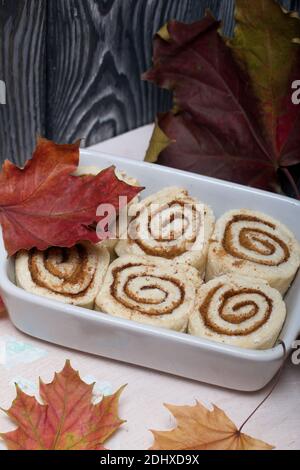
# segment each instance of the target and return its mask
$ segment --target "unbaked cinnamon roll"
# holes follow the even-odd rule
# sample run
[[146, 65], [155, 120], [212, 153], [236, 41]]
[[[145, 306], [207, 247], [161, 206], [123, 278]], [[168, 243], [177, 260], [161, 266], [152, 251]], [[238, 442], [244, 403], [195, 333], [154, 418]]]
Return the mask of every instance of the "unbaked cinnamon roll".
[[286, 307], [279, 292], [271, 287], [263, 280], [234, 275], [226, 275], [215, 279], [202, 286], [199, 291], [199, 295], [196, 308], [190, 318], [188, 330], [190, 334], [222, 343], [250, 349], [265, 349], [273, 347], [283, 326], [286, 316]]
[[116, 245], [116, 253], [120, 256], [127, 254], [153, 256], [159, 259], [189, 264], [196, 268], [204, 275], [208, 249], [208, 242], [213, 230], [215, 218], [211, 209], [197, 200], [191, 197], [185, 189], [171, 187], [163, 190], [149, 197], [132, 207], [135, 211], [135, 215], [129, 225], [127, 236]]
[[60, 248], [54, 247], [42, 252], [35, 249], [28, 251], [23, 250], [18, 253], [15, 261], [16, 281], [18, 286], [31, 293], [62, 302], [92, 309], [94, 308], [95, 299], [99, 291], [109, 265], [109, 252], [104, 248], [99, 248], [87, 243], [83, 243], [77, 245], [72, 248]]
[[282, 295], [286, 292], [293, 280], [300, 264], [300, 250], [298, 241], [287, 227], [271, 217], [259, 212], [248, 210], [235, 210], [226, 213], [218, 220], [210, 243], [207, 266], [206, 279], [210, 280], [222, 274], [233, 273], [264, 279], [273, 287], [279, 290]]
[[202, 283], [199, 273], [195, 268], [188, 266], [181, 266], [168, 261], [163, 262], [151, 257], [140, 257], [127, 255], [115, 260], [109, 268], [102, 288], [99, 293], [96, 300], [96, 309], [114, 316], [132, 320], [150, 325], [171, 329], [182, 332], [186, 331], [189, 317], [195, 307], [197, 290]]

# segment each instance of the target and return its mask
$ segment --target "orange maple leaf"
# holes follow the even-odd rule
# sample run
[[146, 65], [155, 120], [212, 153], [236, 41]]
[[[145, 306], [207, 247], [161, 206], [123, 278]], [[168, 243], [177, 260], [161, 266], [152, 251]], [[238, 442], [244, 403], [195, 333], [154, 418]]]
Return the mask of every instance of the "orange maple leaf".
[[35, 398], [27, 395], [17, 386], [17, 396], [9, 410], [5, 411], [10, 418], [16, 422], [18, 428], [14, 431], [0, 435], [10, 450], [99, 450], [104, 449], [103, 444], [124, 422], [118, 416], [118, 404], [120, 395], [124, 387], [111, 396], [104, 397], [100, 403], [93, 405], [91, 401], [94, 384], [89, 385], [82, 381], [78, 372], [73, 369], [68, 360], [62, 372], [56, 373], [53, 382], [45, 385], [40, 379], [40, 395], [45, 404], [41, 405]]
[[271, 450], [273, 447], [261, 441], [246, 435], [240, 432], [235, 425], [222, 410], [214, 406], [211, 412], [197, 401], [195, 406], [181, 406], [165, 405], [167, 409], [171, 412], [176, 419], [177, 423], [177, 427], [170, 431], [152, 431], [155, 440], [151, 450]]

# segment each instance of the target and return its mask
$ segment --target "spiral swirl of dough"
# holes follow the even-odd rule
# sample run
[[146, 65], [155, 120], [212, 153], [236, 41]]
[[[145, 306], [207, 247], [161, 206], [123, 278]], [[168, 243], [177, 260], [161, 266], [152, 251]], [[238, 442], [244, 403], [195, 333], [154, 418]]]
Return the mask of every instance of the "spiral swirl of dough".
[[125, 254], [144, 255], [158, 257], [167, 260], [185, 262], [204, 272], [208, 248], [208, 240], [213, 230], [214, 224], [214, 217], [211, 209], [188, 195], [187, 191], [180, 188], [168, 188], [149, 197], [135, 207], [136, 214], [129, 225], [128, 240], [121, 240], [115, 250], [120, 257]]
[[124, 256], [113, 262], [108, 271], [104, 284], [96, 300], [97, 309], [113, 315], [159, 326], [163, 326], [181, 331], [186, 329], [188, 318], [194, 306], [196, 295], [196, 288], [201, 284], [199, 273], [192, 267], [185, 268], [168, 261], [163, 263], [152, 257], [146, 257]]
[[222, 274], [233, 273], [264, 279], [273, 287], [279, 290], [282, 295], [286, 292], [294, 278], [300, 264], [300, 248], [298, 242], [288, 228], [278, 221], [267, 215], [259, 212], [244, 209], [227, 212], [217, 221], [209, 248], [206, 275], [206, 279], [210, 280]]
[[260, 349], [273, 346], [283, 325], [286, 313], [284, 303], [278, 291], [269, 287], [266, 282], [244, 277], [231, 275], [214, 279], [200, 289], [200, 297], [197, 310], [191, 317], [189, 327], [190, 333], [210, 338], [224, 343]]
[[224, 232], [223, 241], [223, 246], [226, 252], [232, 256], [241, 259], [268, 266], [278, 266], [288, 260], [290, 256], [290, 251], [289, 247], [280, 233], [275, 224], [261, 217], [243, 214], [235, 214], [227, 224]]
[[183, 283], [177, 278], [171, 275], [162, 274], [154, 265], [146, 267], [142, 264], [137, 263], [125, 265], [117, 268], [113, 271], [114, 280], [111, 289], [111, 295], [121, 304], [130, 309], [136, 310], [142, 314], [149, 315], [167, 315], [171, 314], [182, 305], [185, 299], [185, 291]]
[[131, 226], [137, 229], [138, 236], [136, 242], [146, 255], [155, 256], [160, 256], [168, 259], [172, 259], [185, 253], [188, 249], [189, 245], [195, 243], [200, 227], [200, 214], [193, 203], [185, 206], [184, 201], [173, 200], [167, 205], [160, 206], [150, 215], [146, 210], [140, 213]]
[[89, 244], [79, 244], [71, 248], [66, 248], [52, 247], [43, 252], [34, 249], [28, 252], [22, 251], [17, 255], [16, 262], [16, 271], [17, 283], [26, 290], [37, 294], [55, 298], [64, 302], [78, 305], [93, 304], [99, 289], [101, 281], [108, 267], [109, 261], [109, 255], [106, 249], [100, 248], [96, 248]]
[[86, 248], [82, 245], [78, 245], [69, 249], [53, 247], [43, 252], [36, 250], [32, 250], [29, 254], [29, 268], [32, 278], [36, 285], [47, 289], [56, 293], [71, 296], [76, 296], [80, 295], [88, 289], [94, 277], [97, 265], [96, 265], [94, 256], [89, 256]]
[[272, 300], [265, 293], [258, 289], [249, 288], [245, 288], [234, 289], [225, 285], [221, 284], [209, 291], [203, 303], [200, 308], [200, 313], [203, 319], [204, 324], [214, 332], [227, 335], [232, 335], [245, 336], [256, 331], [269, 320], [272, 310]]

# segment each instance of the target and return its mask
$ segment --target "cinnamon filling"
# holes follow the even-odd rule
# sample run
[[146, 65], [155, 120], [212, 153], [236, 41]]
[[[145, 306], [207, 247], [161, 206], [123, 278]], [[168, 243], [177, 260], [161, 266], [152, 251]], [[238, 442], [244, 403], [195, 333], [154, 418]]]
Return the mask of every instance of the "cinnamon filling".
[[[192, 244], [196, 242], [199, 230], [199, 224], [194, 223], [191, 232], [193, 235], [184, 239], [184, 233], [191, 229], [191, 223], [182, 210], [186, 204], [184, 201], [174, 200], [148, 216], [147, 228], [150, 239], [158, 244], [157, 246], [148, 245], [146, 240], [135, 237], [134, 242], [142, 249], [144, 253], [150, 256], [158, 256], [167, 259], [173, 259], [183, 254], [187, 251], [187, 243]], [[174, 229], [169, 231], [168, 236], [158, 236], [153, 233], [152, 226], [152, 217], [161, 215], [160, 231], [162, 234], [163, 228], [177, 221], [181, 221], [183, 230], [179, 233]], [[179, 209], [177, 213], [175, 212], [170, 216], [169, 220], [163, 221], [162, 215], [165, 210], [171, 208], [175, 208], [179, 205]], [[192, 219], [196, 221], [198, 216], [200, 220], [200, 214], [193, 205], [192, 208]], [[138, 219], [141, 215], [140, 213], [133, 219], [132, 223], [138, 223]], [[169, 247], [168, 244], [177, 240], [179, 241], [177, 245], [173, 244]]]
[[[35, 249], [31, 250], [29, 254], [29, 268], [33, 282], [38, 286], [58, 294], [73, 298], [77, 298], [85, 295], [93, 282], [94, 277], [93, 274], [88, 267], [88, 254], [85, 247], [81, 245], [77, 245], [75, 248], [78, 256], [78, 262], [73, 265], [69, 265], [70, 259], [70, 249], [64, 248], [51, 247], [44, 252], [41, 252]], [[38, 261], [42, 257], [43, 264], [47, 273], [62, 281], [57, 289], [51, 286], [51, 281], [49, 281], [41, 274]], [[84, 289], [77, 293], [71, 293], [67, 292], [67, 285], [81, 286], [89, 278], [89, 283]]]
[[290, 257], [290, 252], [288, 247], [285, 242], [269, 231], [257, 228], [242, 228], [239, 234], [239, 245], [251, 252], [264, 256], [273, 256], [276, 252], [276, 246], [281, 248], [282, 252], [282, 255], [279, 261], [275, 261], [263, 259], [259, 260], [246, 254], [247, 253], [240, 252], [238, 247], [234, 246], [232, 230], [233, 230], [233, 225], [238, 222], [252, 222], [259, 223], [275, 231], [276, 226], [268, 221], [264, 221], [254, 216], [236, 215], [227, 224], [225, 230], [222, 244], [225, 251], [232, 256], [241, 260], [249, 261], [257, 264], [269, 266], [278, 266], [286, 262]]
[[[257, 289], [243, 288], [239, 290], [230, 289], [220, 296], [220, 302], [217, 313], [220, 318], [230, 324], [235, 325], [241, 325], [241, 328], [238, 328], [233, 331], [217, 324], [210, 316], [210, 310], [213, 299], [219, 290], [225, 286], [221, 284], [211, 290], [207, 295], [200, 307], [200, 313], [205, 325], [214, 332], [217, 333], [229, 336], [246, 336], [260, 329], [269, 319], [271, 315], [273, 307], [273, 301], [264, 293]], [[250, 299], [245, 301], [238, 302], [238, 297], [242, 294], [247, 294], [251, 295], [255, 294], [260, 296], [265, 300], [267, 307], [261, 320], [255, 321], [251, 326], [244, 328], [242, 327], [242, 323], [258, 315], [260, 309], [256, 302]], [[237, 297], [237, 302], [232, 308], [233, 314], [225, 313], [228, 302]], [[245, 313], [245, 307], [249, 307]]]
[[[114, 269], [112, 273], [113, 279], [110, 289], [112, 297], [125, 307], [129, 309], [137, 311], [141, 314], [150, 316], [169, 315], [183, 303], [185, 298], [185, 292], [184, 287], [178, 280], [168, 276], [160, 276], [145, 274], [135, 274], [129, 275], [124, 285], [124, 298], [119, 295], [118, 288], [122, 271], [132, 268], [136, 268], [143, 267], [143, 264], [128, 264]], [[161, 298], [158, 299], [148, 298], [139, 295], [131, 289], [131, 285], [135, 280], [144, 278], [148, 280], [151, 279], [151, 284], [140, 287], [141, 292], [155, 289], [161, 293]], [[170, 299], [171, 294], [160, 285], [160, 281], [167, 281], [173, 284], [179, 292], [179, 299], [171, 302], [170, 306], [159, 311], [159, 306], [165, 301]], [[143, 310], [143, 305], [152, 305], [158, 308]], [[134, 308], [131, 301], [141, 305], [135, 305]]]

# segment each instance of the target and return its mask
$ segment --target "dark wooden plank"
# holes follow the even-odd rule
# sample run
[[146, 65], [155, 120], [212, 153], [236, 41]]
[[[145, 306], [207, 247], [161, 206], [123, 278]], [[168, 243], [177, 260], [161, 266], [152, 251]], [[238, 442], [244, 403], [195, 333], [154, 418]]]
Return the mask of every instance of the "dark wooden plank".
[[206, 6], [210, 7], [217, 14], [222, 0], [201, 1], [186, 0], [52, 0], [48, 4], [48, 76], [47, 129], [48, 137], [60, 142], [69, 142], [79, 138], [84, 138], [84, 145], [90, 145], [152, 121], [158, 110], [166, 110], [170, 105], [170, 98], [168, 94], [147, 83], [140, 81], [141, 74], [151, 65], [152, 45], [152, 36], [167, 21], [175, 18], [189, 23], [202, 17]]
[[0, 5], [0, 79], [6, 82], [6, 105], [0, 105], [0, 160], [2, 161], [6, 158], [20, 164], [31, 155], [34, 146], [37, 133], [45, 134], [45, 68], [46, 64], [45, 55], [46, 11], [46, 0], [1, 0]]

